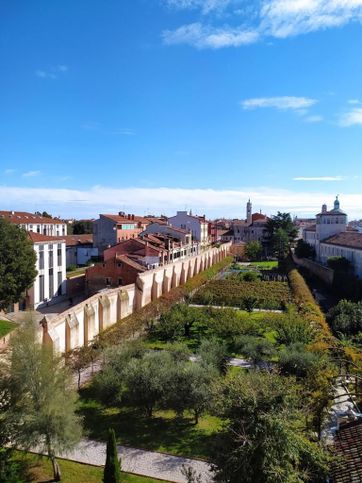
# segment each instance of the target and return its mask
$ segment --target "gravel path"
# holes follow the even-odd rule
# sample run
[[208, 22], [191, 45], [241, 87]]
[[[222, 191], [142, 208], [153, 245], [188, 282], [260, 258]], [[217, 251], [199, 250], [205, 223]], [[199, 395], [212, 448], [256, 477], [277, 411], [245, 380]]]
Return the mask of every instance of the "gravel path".
[[[202, 478], [202, 483], [207, 483], [212, 482], [212, 478], [209, 464], [203, 461], [195, 460], [154, 452], [121, 446], [118, 446], [118, 453], [120, 458], [123, 471], [140, 475], [157, 478], [168, 482], [183, 483], [187, 482], [181, 471], [183, 466], [192, 467]], [[63, 454], [57, 454], [58, 457], [78, 462], [100, 466], [105, 465], [106, 453], [106, 444], [88, 440], [83, 440], [74, 451]]]

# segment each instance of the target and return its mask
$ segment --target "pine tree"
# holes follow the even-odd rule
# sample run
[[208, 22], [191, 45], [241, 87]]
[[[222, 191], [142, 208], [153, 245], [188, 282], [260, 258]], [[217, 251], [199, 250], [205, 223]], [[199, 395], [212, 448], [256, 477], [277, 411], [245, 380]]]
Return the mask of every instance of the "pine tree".
[[113, 429], [109, 429], [108, 436], [106, 460], [104, 471], [104, 475], [103, 482], [106, 483], [120, 483], [121, 479], [120, 469], [121, 467], [120, 461], [118, 460], [117, 447], [116, 442], [115, 433]]

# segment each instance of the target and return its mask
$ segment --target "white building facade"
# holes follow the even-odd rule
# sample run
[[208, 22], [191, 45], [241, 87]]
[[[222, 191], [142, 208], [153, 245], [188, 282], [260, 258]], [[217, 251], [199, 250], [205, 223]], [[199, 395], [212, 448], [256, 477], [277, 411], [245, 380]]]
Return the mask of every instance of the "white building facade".
[[303, 232], [303, 240], [310, 245], [314, 247], [316, 254], [316, 260], [326, 266], [330, 257], [343, 257], [349, 260], [354, 270], [355, 275], [362, 279], [362, 233], [348, 229], [347, 220], [347, 215], [340, 208], [340, 203], [337, 197], [334, 203], [334, 208], [328, 212], [326, 204], [322, 206], [322, 211], [316, 215], [316, 224], [306, 228]]
[[204, 248], [210, 244], [209, 235], [209, 224], [204, 215], [201, 217], [190, 214], [186, 211], [177, 211], [177, 213], [175, 216], [168, 218], [168, 221], [171, 226], [177, 227], [187, 231], [192, 234], [192, 239], [200, 243], [201, 248]]
[[35, 309], [44, 305], [56, 303], [62, 300], [66, 294], [66, 244], [64, 239], [53, 237], [49, 237], [35, 233], [29, 233], [29, 237], [33, 243], [34, 250], [36, 254], [36, 265], [37, 275], [32, 287], [27, 294], [29, 307]]
[[39, 215], [26, 212], [12, 211], [0, 211], [0, 217], [5, 219], [10, 222], [19, 226], [29, 232], [41, 234], [47, 236], [54, 236], [58, 237], [67, 235], [67, 223], [59, 219], [44, 217]]

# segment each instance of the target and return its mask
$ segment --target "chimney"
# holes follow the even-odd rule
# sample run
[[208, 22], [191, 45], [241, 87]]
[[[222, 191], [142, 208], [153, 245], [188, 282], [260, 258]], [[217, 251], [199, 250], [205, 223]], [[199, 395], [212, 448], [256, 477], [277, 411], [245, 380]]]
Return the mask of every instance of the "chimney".
[[322, 206], [322, 213], [326, 213], [327, 211], [327, 206], [328, 205], [324, 204]]
[[129, 213], [127, 216], [128, 220], [131, 220], [131, 216]]
[[133, 213], [132, 215], [132, 220], [136, 219], [135, 218], [135, 215]]
[[121, 211], [117, 214], [119, 214], [119, 216], [125, 216], [125, 212], [123, 211]]

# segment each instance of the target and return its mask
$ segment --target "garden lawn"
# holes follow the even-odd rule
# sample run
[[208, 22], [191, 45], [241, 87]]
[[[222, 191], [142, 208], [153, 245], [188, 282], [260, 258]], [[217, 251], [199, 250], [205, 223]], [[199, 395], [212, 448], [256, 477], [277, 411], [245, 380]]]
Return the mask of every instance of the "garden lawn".
[[0, 338], [5, 336], [12, 331], [17, 327], [17, 325], [16, 323], [5, 320], [0, 320]]
[[278, 261], [263, 261], [259, 262], [250, 262], [250, 267], [251, 267], [262, 270], [270, 270], [278, 268]]
[[292, 298], [288, 283], [284, 282], [273, 282], [265, 281], [247, 282], [230, 279], [224, 280], [212, 280], [204, 286], [194, 295], [193, 301], [196, 304], [234, 306], [239, 307], [246, 308], [247, 303], [252, 300], [254, 308], [266, 309], [268, 310], [283, 309], [292, 302]]
[[209, 456], [214, 434], [221, 429], [221, 422], [218, 418], [207, 415], [201, 417], [199, 423], [195, 425], [192, 416], [185, 413], [185, 417], [178, 419], [173, 411], [165, 410], [155, 411], [153, 418], [146, 417], [140, 410], [129, 408], [108, 407], [102, 404], [97, 398], [93, 388], [89, 386], [81, 390], [81, 397], [78, 411], [80, 415], [84, 417], [84, 426], [89, 438], [99, 441], [107, 441], [108, 428], [114, 428], [118, 444], [154, 451], [193, 458], [207, 459]]
[[[38, 483], [53, 482], [51, 463], [46, 457], [40, 457], [34, 454], [17, 452], [13, 459], [21, 464], [23, 472], [23, 477], [25, 482]], [[103, 468], [74, 462], [66, 460], [58, 459], [62, 475], [62, 483], [101, 483], [103, 476]], [[122, 483], [158, 483], [161, 481], [150, 478], [134, 475], [127, 473], [121, 473], [121, 479]]]

